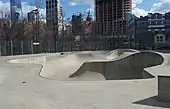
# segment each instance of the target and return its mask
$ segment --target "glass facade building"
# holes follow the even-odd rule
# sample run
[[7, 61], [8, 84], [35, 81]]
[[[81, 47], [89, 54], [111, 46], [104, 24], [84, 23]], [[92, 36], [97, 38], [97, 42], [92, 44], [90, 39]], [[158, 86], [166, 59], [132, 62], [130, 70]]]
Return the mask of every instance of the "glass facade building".
[[15, 22], [19, 21], [19, 20], [21, 17], [22, 8], [21, 5], [21, 0], [10, 0], [10, 7], [11, 19], [11, 23], [15, 23]]

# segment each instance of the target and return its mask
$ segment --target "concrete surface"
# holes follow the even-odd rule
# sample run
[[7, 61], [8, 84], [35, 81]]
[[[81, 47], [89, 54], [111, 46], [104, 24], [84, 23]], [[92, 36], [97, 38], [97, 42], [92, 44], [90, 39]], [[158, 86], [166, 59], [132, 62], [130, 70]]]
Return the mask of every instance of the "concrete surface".
[[170, 81], [170, 76], [158, 76], [158, 100], [168, 102], [170, 102], [170, 83], [169, 85]]
[[[164, 76], [168, 78], [170, 69], [169, 65], [170, 61], [170, 54], [166, 53], [146, 52], [141, 52], [134, 50], [116, 50], [112, 51], [98, 51], [94, 52], [90, 51], [86, 52], [65, 53], [61, 57], [60, 53], [52, 54], [31, 55], [23, 56], [0, 57], [0, 97], [0, 105], [2, 109], [71, 109], [138, 109], [157, 109], [170, 108], [170, 103], [166, 102], [159, 101], [158, 98], [162, 97], [163, 98], [170, 98], [170, 94], [165, 94], [169, 88], [168, 83], [158, 82], [158, 76]], [[160, 87], [165, 87], [163, 91], [158, 89], [163, 89]], [[164, 92], [160, 94], [158, 92]]]
[[[90, 71], [103, 74], [104, 77], [108, 80], [113, 80], [130, 79], [143, 79], [145, 74], [145, 78], [150, 78], [154, 76], [150, 75], [142, 69], [154, 66], [160, 65], [163, 63], [163, 59], [161, 55], [155, 53], [149, 52], [139, 52], [141, 53], [137, 53], [129, 55], [128, 54], [126, 58], [123, 57], [123, 58], [116, 59], [115, 57], [115, 60], [111, 60], [102, 62], [102, 61], [97, 62], [91, 61], [93, 62], [87, 62], [82, 65], [81, 66], [73, 75], [70, 76], [72, 77], [77, 76], [87, 71]], [[121, 58], [121, 55], [120, 56]], [[149, 76], [146, 76], [147, 75]]]

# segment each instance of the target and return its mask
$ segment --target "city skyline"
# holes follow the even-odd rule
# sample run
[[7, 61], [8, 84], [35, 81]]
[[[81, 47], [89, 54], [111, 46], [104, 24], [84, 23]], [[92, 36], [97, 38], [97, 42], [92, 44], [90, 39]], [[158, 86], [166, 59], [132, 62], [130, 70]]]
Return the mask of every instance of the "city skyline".
[[[168, 11], [169, 11], [170, 0], [132, 0], [133, 2], [133, 13], [137, 16], [143, 15], [143, 16], [147, 15], [148, 12], [157, 12], [164, 13]], [[80, 12], [84, 12], [90, 8], [92, 15], [94, 15], [94, 5], [93, 1], [89, 0], [62, 0], [63, 9], [65, 13], [65, 17], [67, 18], [67, 17], [71, 18], [71, 16], [73, 13]], [[30, 11], [30, 10], [34, 8], [33, 6], [34, 4], [34, 0], [22, 0], [22, 7], [24, 7], [23, 10], [23, 15], [27, 15], [25, 14]], [[5, 10], [3, 9], [10, 9], [9, 6], [9, 0], [8, 1], [4, 0], [0, 0], [0, 10], [1, 12]], [[45, 14], [45, 9], [41, 9], [41, 14]]]

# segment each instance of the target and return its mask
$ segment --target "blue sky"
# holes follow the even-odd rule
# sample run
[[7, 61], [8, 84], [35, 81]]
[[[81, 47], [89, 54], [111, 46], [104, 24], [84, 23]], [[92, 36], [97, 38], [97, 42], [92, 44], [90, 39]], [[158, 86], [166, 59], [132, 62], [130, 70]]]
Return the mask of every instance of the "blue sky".
[[[143, 16], [148, 14], [150, 12], [154, 12], [152, 13], [157, 12], [164, 13], [170, 10], [170, 0], [132, 0], [133, 6], [133, 13], [138, 16], [144, 15]], [[87, 11], [88, 8], [91, 8], [91, 12], [93, 15], [94, 11], [94, 1], [92, 0], [62, 0], [63, 8], [66, 13], [66, 16], [70, 17], [72, 13], [77, 12], [82, 12]]]
[[[166, 12], [170, 10], [170, 0], [132, 0], [133, 2], [133, 13], [138, 16], [145, 15], [150, 12], [158, 12], [162, 13]], [[66, 18], [69, 17], [71, 17], [72, 14], [78, 12], [84, 12], [88, 10], [90, 7], [92, 15], [94, 12], [94, 1], [92, 0], [64, 0], [60, 1], [62, 2], [64, 13], [65, 11]], [[22, 2], [23, 12], [26, 13], [32, 9], [33, 7], [34, 6], [30, 6], [34, 4], [34, 0], [22, 0], [23, 4]], [[9, 0], [0, 0], [0, 12], [3, 12], [5, 8], [8, 9], [9, 9]], [[45, 14], [45, 9], [42, 9], [42, 14]]]
[[80, 12], [85, 12], [89, 7], [90, 9], [90, 5], [88, 4], [80, 4], [73, 6], [70, 4], [69, 0], [63, 0], [62, 2], [64, 13], [65, 11], [65, 16], [68, 17], [70, 17], [73, 13]]
[[144, 1], [140, 4], [136, 6], [138, 7], [146, 10], [149, 10], [154, 3], [156, 3], [156, 0], [143, 0]]
[[[138, 16], [145, 15], [146, 15], [150, 12], [158, 12], [162, 13], [166, 12], [170, 10], [170, 0], [132, 0], [133, 6], [133, 13]], [[63, 0], [63, 6], [65, 13], [66, 11], [67, 16], [69, 16], [74, 12], [80, 11], [83, 12], [87, 10], [89, 8], [91, 8], [91, 11], [93, 14], [94, 4], [93, 0]]]

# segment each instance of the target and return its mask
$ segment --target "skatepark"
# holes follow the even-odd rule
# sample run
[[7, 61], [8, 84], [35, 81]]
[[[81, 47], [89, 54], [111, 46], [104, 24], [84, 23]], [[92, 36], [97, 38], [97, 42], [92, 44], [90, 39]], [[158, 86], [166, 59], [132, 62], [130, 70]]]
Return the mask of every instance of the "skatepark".
[[0, 89], [1, 93], [0, 104], [3, 109], [75, 109], [126, 109], [157, 109], [170, 108], [170, 84], [169, 86], [170, 78], [170, 53], [165, 53], [150, 51], [139, 51], [131, 49], [117, 49], [119, 50], [107, 51], [91, 51], [73, 52], [59, 53], [51, 53], [31, 55], [13, 56], [4, 56], [0, 57], [1, 72], [0, 75]]

